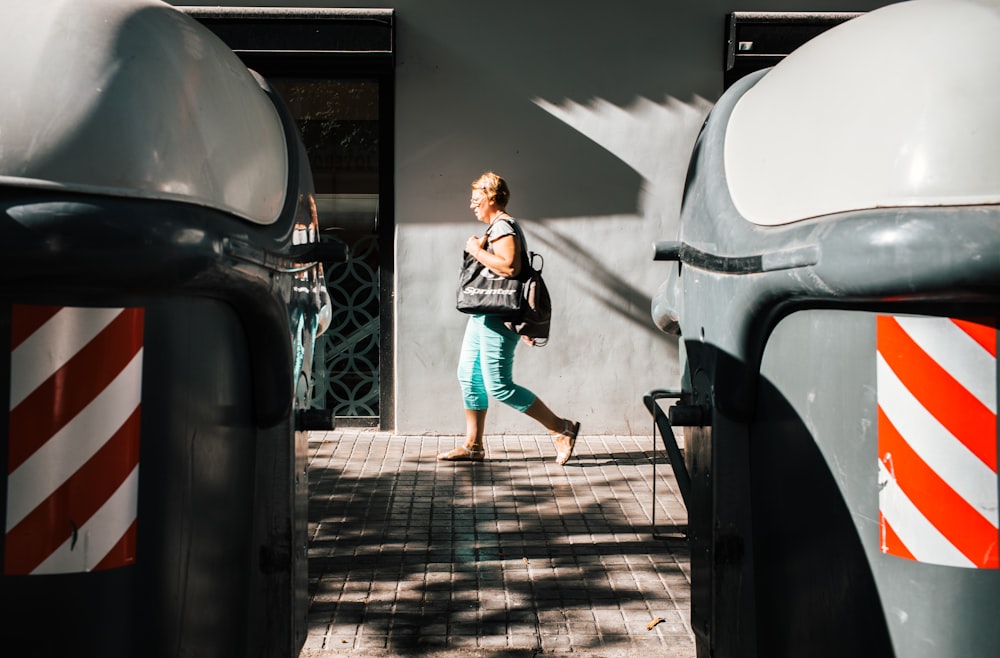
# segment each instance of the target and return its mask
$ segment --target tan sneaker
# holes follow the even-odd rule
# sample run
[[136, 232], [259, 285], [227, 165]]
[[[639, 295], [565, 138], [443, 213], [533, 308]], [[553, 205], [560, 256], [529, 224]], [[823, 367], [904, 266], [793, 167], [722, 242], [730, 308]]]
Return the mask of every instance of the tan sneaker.
[[580, 428], [580, 422], [570, 421], [567, 425], [567, 429], [555, 436], [555, 444], [557, 452], [556, 459], [557, 464], [563, 465], [571, 458]]
[[483, 461], [485, 457], [485, 450], [475, 450], [467, 448], [463, 445], [446, 452], [437, 455], [437, 459], [443, 461]]

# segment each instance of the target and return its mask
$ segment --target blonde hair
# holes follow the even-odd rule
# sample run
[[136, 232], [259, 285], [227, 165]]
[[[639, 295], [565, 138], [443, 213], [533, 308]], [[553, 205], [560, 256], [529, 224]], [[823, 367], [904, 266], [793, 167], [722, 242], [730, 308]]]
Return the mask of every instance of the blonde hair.
[[510, 198], [510, 194], [508, 186], [505, 180], [498, 175], [492, 172], [486, 172], [472, 183], [472, 189], [481, 191], [486, 197], [488, 201], [493, 201], [501, 210], [505, 208]]

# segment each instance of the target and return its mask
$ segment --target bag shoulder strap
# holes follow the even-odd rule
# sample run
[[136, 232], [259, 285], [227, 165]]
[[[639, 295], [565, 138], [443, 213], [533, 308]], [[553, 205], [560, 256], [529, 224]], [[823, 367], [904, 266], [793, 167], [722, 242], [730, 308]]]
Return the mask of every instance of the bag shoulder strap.
[[[518, 239], [521, 247], [520, 251], [521, 255], [521, 273], [526, 273], [530, 270], [534, 270], [540, 274], [544, 266], [544, 258], [539, 254], [529, 251], [525, 235], [522, 229], [519, 225], [516, 220], [504, 218], [497, 220], [505, 222], [512, 228]], [[536, 268], [533, 262], [535, 256], [538, 256], [542, 264]]]

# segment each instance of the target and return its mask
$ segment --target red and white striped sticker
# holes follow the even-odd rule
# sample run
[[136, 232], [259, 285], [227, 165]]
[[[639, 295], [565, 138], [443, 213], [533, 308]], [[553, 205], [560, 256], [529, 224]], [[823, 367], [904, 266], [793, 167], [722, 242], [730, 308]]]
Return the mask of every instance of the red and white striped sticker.
[[85, 572], [124, 566], [135, 562], [144, 312], [141, 308], [78, 308], [16, 305], [12, 308], [10, 406], [4, 574], [15, 575]]
[[880, 531], [882, 552], [920, 562], [968, 568], [998, 568], [998, 556], [997, 399], [997, 323], [982, 323], [938, 317], [879, 316], [877, 320], [877, 373]]

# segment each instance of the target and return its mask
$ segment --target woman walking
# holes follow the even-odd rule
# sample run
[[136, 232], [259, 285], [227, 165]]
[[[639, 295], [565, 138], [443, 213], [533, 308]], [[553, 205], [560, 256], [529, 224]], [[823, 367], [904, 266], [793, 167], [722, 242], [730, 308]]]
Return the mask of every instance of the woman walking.
[[[466, 436], [464, 444], [437, 456], [440, 461], [480, 461], [485, 458], [484, 429], [490, 396], [526, 414], [544, 426], [554, 437], [557, 464], [565, 464], [572, 455], [581, 423], [557, 416], [530, 390], [515, 383], [512, 378], [514, 353], [520, 337], [505, 326], [503, 317], [490, 315], [471, 315], [468, 320], [461, 351], [457, 375], [463, 392], [466, 423]], [[504, 179], [492, 172], [486, 172], [473, 183], [470, 205], [478, 221], [489, 225], [483, 236], [471, 236], [464, 249], [479, 262], [499, 276], [510, 277], [519, 274], [522, 247], [514, 227], [515, 220], [505, 211], [511, 193]], [[532, 340], [524, 338], [530, 345]]]

